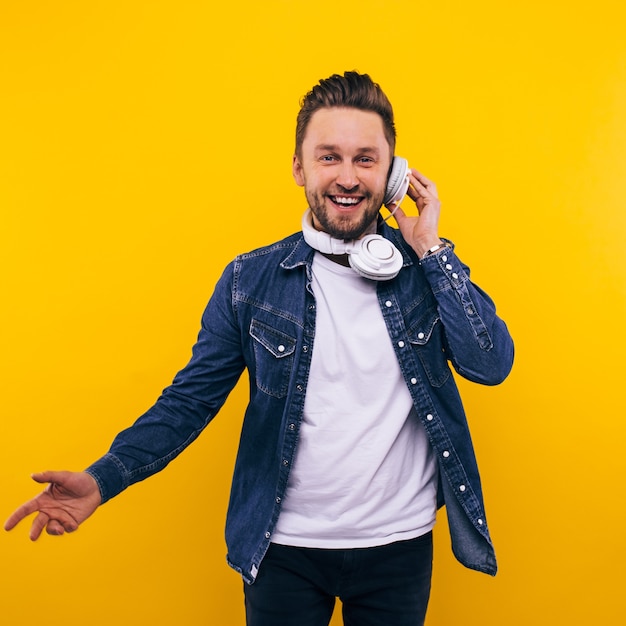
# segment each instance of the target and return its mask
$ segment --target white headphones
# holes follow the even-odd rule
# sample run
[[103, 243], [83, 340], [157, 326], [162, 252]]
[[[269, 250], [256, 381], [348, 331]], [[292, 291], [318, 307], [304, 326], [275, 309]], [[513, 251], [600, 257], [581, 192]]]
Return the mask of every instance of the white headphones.
[[377, 234], [370, 234], [356, 240], [347, 240], [335, 239], [325, 232], [319, 231], [313, 227], [311, 210], [307, 209], [302, 219], [302, 228], [305, 241], [313, 248], [325, 254], [332, 254], [336, 255], [347, 254], [350, 265], [358, 274], [368, 279], [385, 281], [394, 278], [399, 272], [403, 264], [403, 257], [397, 248], [388, 240]]
[[[357, 240], [347, 240], [335, 239], [325, 232], [319, 231], [313, 226], [311, 209], [304, 213], [302, 220], [302, 228], [305, 241], [314, 249], [325, 254], [332, 254], [336, 255], [347, 254], [350, 266], [360, 275], [368, 279], [383, 281], [390, 280], [398, 274], [403, 264], [403, 257], [399, 250], [388, 240], [377, 234], [369, 234]], [[410, 169], [407, 160], [401, 157], [394, 157], [390, 171], [383, 203], [387, 205], [395, 203], [394, 211], [399, 206], [407, 191], [409, 186]]]
[[388, 178], [386, 191], [383, 204], [387, 206], [395, 202], [397, 208], [406, 194], [409, 186], [410, 169], [408, 165], [408, 161], [404, 158], [395, 156], [393, 159], [392, 164]]
[[[347, 240], [335, 239], [325, 232], [319, 231], [313, 226], [311, 209], [304, 213], [302, 220], [302, 228], [305, 241], [314, 249], [325, 254], [332, 254], [336, 255], [347, 254], [350, 266], [360, 275], [368, 279], [382, 281], [390, 280], [398, 274], [403, 264], [403, 257], [399, 250], [388, 240], [377, 234], [369, 234], [357, 240]], [[383, 203], [387, 205], [394, 203], [398, 208], [408, 189], [410, 172], [407, 160], [401, 157], [394, 157], [390, 171]]]

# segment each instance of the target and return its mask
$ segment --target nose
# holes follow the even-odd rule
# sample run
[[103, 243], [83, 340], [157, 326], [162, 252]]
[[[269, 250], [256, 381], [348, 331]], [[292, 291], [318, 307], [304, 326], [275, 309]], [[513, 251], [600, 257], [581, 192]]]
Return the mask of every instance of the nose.
[[359, 180], [355, 166], [352, 162], [347, 161], [341, 164], [336, 179], [336, 183], [344, 189], [347, 190], [351, 190], [359, 185]]

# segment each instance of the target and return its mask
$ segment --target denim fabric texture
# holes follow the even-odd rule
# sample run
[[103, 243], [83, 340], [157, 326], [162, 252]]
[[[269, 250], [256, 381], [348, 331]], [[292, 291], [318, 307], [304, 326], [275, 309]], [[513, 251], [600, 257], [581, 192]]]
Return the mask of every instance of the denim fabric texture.
[[246, 626], [327, 626], [330, 622], [337, 597], [341, 599], [344, 626], [420, 626], [424, 624], [431, 588], [433, 546], [432, 531], [417, 538], [372, 548], [338, 549], [313, 549], [271, 544], [261, 566], [254, 585], [244, 584], [246, 614]]
[[[311, 264], [314, 253], [299, 232], [277, 243], [237, 257], [226, 267], [202, 316], [201, 329], [190, 360], [154, 404], [134, 425], [118, 434], [107, 454], [86, 469], [98, 482], [104, 503], [130, 485], [161, 470], [196, 438], [218, 412], [245, 369], [250, 379], [250, 400], [245, 413], [226, 520], [227, 562], [252, 584], [273, 536], [296, 448], [315, 336], [316, 301], [311, 288]], [[463, 406], [450, 366], [462, 377], [488, 386], [503, 382], [513, 364], [513, 342], [504, 323], [497, 315], [492, 300], [470, 280], [469, 270], [458, 258], [453, 248], [446, 247], [420, 261], [396, 230], [380, 222], [378, 231], [401, 250], [405, 264], [396, 279], [377, 283], [378, 301], [405, 380], [439, 463], [439, 506], [446, 504], [454, 554], [464, 566], [493, 575], [496, 571], [496, 561], [487, 523], [479, 474]]]

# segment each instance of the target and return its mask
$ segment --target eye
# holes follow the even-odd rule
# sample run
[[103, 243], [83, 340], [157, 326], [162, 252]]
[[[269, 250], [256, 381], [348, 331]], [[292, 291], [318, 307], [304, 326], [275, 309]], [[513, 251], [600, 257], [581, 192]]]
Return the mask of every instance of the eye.
[[337, 158], [333, 155], [324, 155], [320, 157], [320, 161], [324, 162], [325, 163], [331, 163], [335, 161], [336, 159]]
[[372, 157], [362, 156], [357, 159], [357, 162], [362, 166], [368, 167], [373, 165], [375, 162], [373, 158]]

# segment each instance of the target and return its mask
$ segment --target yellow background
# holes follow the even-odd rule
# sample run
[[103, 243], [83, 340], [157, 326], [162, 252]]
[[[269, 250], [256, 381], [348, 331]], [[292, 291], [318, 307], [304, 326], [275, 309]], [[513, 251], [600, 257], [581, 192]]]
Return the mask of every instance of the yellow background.
[[[352, 68], [372, 74], [394, 102], [399, 133], [398, 152], [438, 183], [443, 203], [442, 233], [453, 240], [477, 282], [493, 295], [516, 340], [517, 358], [512, 376], [497, 389], [461, 384], [478, 452], [500, 569], [496, 579], [465, 570], [451, 557], [445, 517], [438, 523], [434, 587], [427, 625], [619, 624], [623, 618], [625, 539], [624, 323], [626, 316], [626, 46], [622, 1], [529, 1], [522, 3], [402, 0], [130, 1], [2, 1], [0, 11], [0, 152], [1, 372], [0, 469], [1, 517], [38, 491], [28, 474], [45, 469], [81, 469], [105, 452], [112, 437], [147, 408], [188, 358], [203, 308], [223, 267], [234, 255], [298, 230], [305, 199], [291, 179], [290, 163], [299, 98], [320, 78]], [[242, 384], [204, 436], [164, 472], [108, 503], [74, 535], [28, 542], [27, 523], [0, 537], [0, 610], [3, 623], [47, 626], [244, 624], [240, 578], [224, 564], [223, 523], [245, 392]]]

